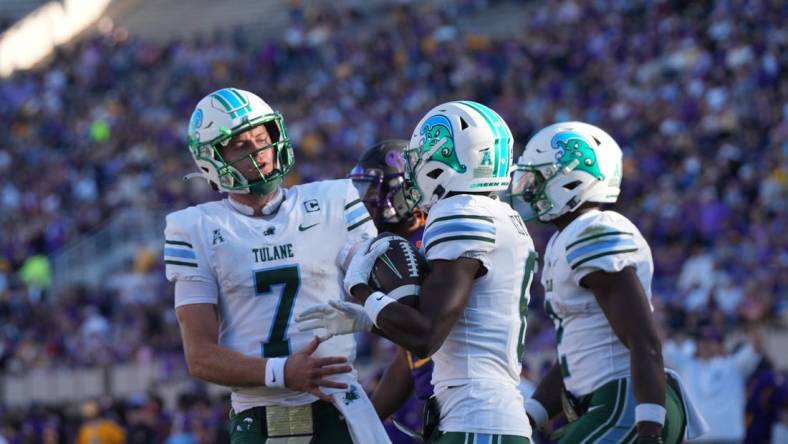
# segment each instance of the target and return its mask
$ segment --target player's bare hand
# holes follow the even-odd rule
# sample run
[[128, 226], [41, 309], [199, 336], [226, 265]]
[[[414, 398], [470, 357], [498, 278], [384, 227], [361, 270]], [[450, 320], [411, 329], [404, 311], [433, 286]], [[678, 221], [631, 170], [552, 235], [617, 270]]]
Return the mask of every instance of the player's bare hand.
[[638, 435], [636, 443], [641, 444], [660, 444], [663, 442], [661, 437], [662, 431], [662, 425], [658, 423], [648, 421], [645, 421], [637, 423], [637, 429]]
[[330, 381], [326, 377], [331, 375], [347, 373], [352, 370], [345, 357], [316, 357], [312, 356], [320, 343], [320, 338], [315, 337], [307, 346], [291, 355], [285, 363], [285, 384], [288, 388], [312, 394], [327, 402], [331, 402], [331, 398], [320, 390], [320, 387], [347, 389], [347, 384]]

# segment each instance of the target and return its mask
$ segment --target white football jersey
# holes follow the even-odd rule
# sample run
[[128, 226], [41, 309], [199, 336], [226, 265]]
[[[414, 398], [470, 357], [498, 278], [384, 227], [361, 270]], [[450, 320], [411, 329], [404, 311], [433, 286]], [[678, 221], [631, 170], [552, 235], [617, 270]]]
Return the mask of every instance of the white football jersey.
[[[336, 263], [337, 256], [346, 243], [376, 236], [376, 229], [351, 180], [332, 180], [296, 186], [286, 190], [283, 202], [275, 214], [263, 217], [251, 217], [240, 212], [228, 199], [201, 204], [167, 215], [164, 255], [167, 278], [171, 281], [188, 280], [212, 283], [217, 287], [216, 293], [181, 296], [175, 300], [175, 306], [199, 303], [216, 304], [220, 315], [219, 343], [223, 346], [249, 356], [269, 357], [286, 356], [304, 347], [314, 336], [314, 332], [300, 332], [291, 325], [296, 314], [313, 305], [343, 298], [342, 275]], [[263, 387], [232, 387], [232, 406], [237, 412], [259, 405], [304, 405], [317, 399], [312, 395], [287, 389]], [[345, 356], [351, 363], [355, 358], [355, 343], [352, 335], [340, 335], [320, 344], [314, 356]], [[355, 381], [355, 373], [333, 377], [339, 382]]]
[[582, 396], [590, 393], [607, 382], [630, 375], [630, 358], [628, 349], [619, 341], [592, 292], [578, 284], [583, 277], [594, 271], [617, 272], [628, 266], [634, 267], [650, 303], [653, 266], [650, 247], [637, 228], [626, 218], [617, 212], [593, 210], [579, 216], [566, 227], [553, 235], [547, 245], [541, 282], [546, 290], [545, 308], [555, 325], [558, 356], [562, 371], [565, 386], [574, 396]]
[[475, 280], [467, 305], [443, 344], [432, 357], [434, 364], [432, 380], [442, 411], [440, 430], [522, 435], [530, 437], [530, 428], [522, 407], [523, 400], [518, 388], [526, 326], [526, 316], [530, 286], [536, 262], [536, 254], [533, 243], [520, 216], [507, 204], [489, 197], [463, 194], [439, 200], [428, 213], [422, 247], [428, 260], [454, 260], [464, 256], [480, 260], [488, 272]]

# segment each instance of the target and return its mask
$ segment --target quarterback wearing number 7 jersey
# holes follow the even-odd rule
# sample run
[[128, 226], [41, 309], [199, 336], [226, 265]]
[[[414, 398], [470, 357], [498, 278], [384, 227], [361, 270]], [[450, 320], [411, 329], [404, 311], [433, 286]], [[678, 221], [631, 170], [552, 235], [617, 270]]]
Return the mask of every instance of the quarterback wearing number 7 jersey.
[[203, 177], [220, 191], [230, 193], [228, 199], [200, 204], [167, 215], [164, 252], [167, 278], [175, 283], [175, 304], [190, 372], [197, 378], [232, 387], [232, 408], [230, 434], [232, 443], [262, 443], [275, 441], [325, 443], [353, 443], [388, 442], [386, 433], [350, 366], [355, 357], [355, 341], [350, 335], [323, 341], [290, 327], [295, 313], [310, 305], [342, 299], [342, 277], [335, 260], [346, 243], [374, 237], [376, 229], [351, 180], [326, 181], [284, 188], [279, 185], [295, 162], [283, 118], [253, 93], [228, 87], [210, 94], [198, 103], [189, 126], [190, 151]]

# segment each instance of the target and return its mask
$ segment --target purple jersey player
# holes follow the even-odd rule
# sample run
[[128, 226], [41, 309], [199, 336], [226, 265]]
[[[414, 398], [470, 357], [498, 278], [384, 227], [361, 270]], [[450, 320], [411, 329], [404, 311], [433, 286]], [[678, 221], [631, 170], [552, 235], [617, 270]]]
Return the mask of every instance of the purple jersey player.
[[[425, 219], [422, 213], [414, 209], [414, 204], [403, 191], [404, 175], [404, 160], [401, 153], [407, 146], [407, 140], [385, 140], [366, 150], [349, 176], [354, 182], [379, 232], [388, 232], [404, 237], [420, 248]], [[422, 414], [426, 400], [434, 393], [431, 383], [433, 364], [429, 358], [419, 359], [398, 345], [395, 356], [383, 375], [371, 400], [380, 418], [385, 420], [393, 416], [393, 421], [384, 422], [393, 444], [408, 444], [420, 442], [409, 435], [410, 431], [421, 432]], [[402, 428], [409, 429], [406, 434]]]

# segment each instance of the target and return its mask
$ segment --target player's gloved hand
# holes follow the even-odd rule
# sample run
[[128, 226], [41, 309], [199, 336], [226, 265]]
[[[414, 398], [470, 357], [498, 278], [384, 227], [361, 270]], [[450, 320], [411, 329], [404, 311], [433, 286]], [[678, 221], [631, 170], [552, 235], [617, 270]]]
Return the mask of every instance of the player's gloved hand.
[[363, 306], [343, 301], [337, 301], [333, 300], [326, 304], [315, 305], [308, 308], [299, 314], [296, 318], [296, 325], [299, 331], [306, 331], [318, 329], [325, 329], [327, 333], [319, 338], [325, 340], [336, 335], [347, 334], [364, 331], [370, 331], [373, 325], [372, 321], [364, 310]]
[[348, 266], [344, 279], [344, 287], [348, 294], [355, 285], [367, 283], [372, 269], [377, 258], [381, 255], [388, 249], [389, 243], [388, 239], [381, 239], [373, 244], [374, 239], [370, 239], [362, 244], [353, 257]]

